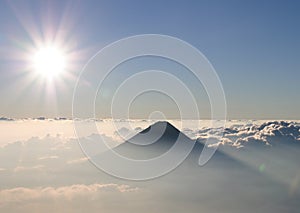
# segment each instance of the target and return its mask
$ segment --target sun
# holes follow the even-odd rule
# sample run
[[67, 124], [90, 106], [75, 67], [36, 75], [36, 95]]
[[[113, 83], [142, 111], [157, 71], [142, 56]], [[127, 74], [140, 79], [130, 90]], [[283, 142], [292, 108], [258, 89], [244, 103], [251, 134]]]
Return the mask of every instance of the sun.
[[35, 72], [36, 72], [43, 77], [50, 79], [57, 77], [65, 71], [66, 65], [66, 58], [64, 53], [61, 49], [54, 46], [47, 46], [39, 49], [34, 53], [32, 61], [33, 61], [33, 67]]

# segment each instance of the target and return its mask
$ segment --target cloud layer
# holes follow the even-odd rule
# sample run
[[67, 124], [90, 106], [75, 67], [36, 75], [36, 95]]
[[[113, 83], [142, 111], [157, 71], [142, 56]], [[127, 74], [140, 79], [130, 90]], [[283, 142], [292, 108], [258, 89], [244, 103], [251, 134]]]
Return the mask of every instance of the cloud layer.
[[[300, 140], [299, 123], [282, 121], [230, 122], [224, 132], [224, 136], [220, 143], [220, 150], [230, 149], [227, 153], [237, 161], [245, 163], [245, 169], [241, 171], [234, 168], [201, 168], [197, 166], [190, 171], [188, 167], [179, 169], [159, 179], [143, 183], [129, 182], [116, 179], [95, 168], [82, 151], [76, 138], [68, 133], [68, 136], [60, 133], [73, 124], [69, 121], [61, 120], [57, 121], [39, 120], [29, 122], [3, 120], [1, 125], [8, 125], [4, 133], [10, 129], [28, 132], [23, 139], [7, 143], [3, 142], [0, 148], [0, 212], [112, 212], [139, 212], [147, 210], [154, 212], [181, 212], [188, 209], [192, 212], [216, 212], [220, 209], [229, 212], [253, 212], [253, 205], [262, 207], [262, 212], [281, 212], [285, 210], [289, 212], [295, 212], [299, 209], [300, 185], [299, 161], [300, 151], [299, 146]], [[208, 137], [219, 137], [220, 129], [215, 129], [204, 127], [200, 129], [193, 126], [189, 126], [181, 130], [189, 136], [204, 142]], [[119, 143], [116, 132], [112, 130], [110, 135], [93, 134], [82, 137], [84, 143], [97, 153], [97, 148], [91, 139], [96, 139], [100, 136], [106, 139], [113, 146]], [[150, 122], [143, 121], [134, 123], [132, 130], [125, 126], [119, 125], [120, 133], [124, 135], [136, 132], [151, 124]], [[40, 133], [36, 136], [37, 131], [30, 132], [30, 127], [44, 125], [43, 130], [51, 129], [51, 133], [43, 131], [44, 136]], [[262, 202], [267, 196], [276, 206], [267, 206]], [[107, 129], [112, 125], [103, 121]], [[57, 124], [62, 126], [51, 128]], [[236, 203], [228, 207], [228, 203]], [[253, 199], [253, 194], [259, 195]], [[31, 133], [32, 137], [28, 138]]]
[[126, 199], [121, 199], [124, 193], [131, 193], [126, 196], [135, 196], [139, 189], [137, 188], [133, 188], [127, 185], [109, 184], [92, 184], [88, 185], [82, 184], [77, 184], [75, 185], [56, 187], [38, 187], [34, 188], [18, 187], [4, 190], [0, 190], [0, 209], [6, 212], [31, 212], [35, 209], [39, 212], [51, 212], [55, 211], [64, 212], [78, 212], [89, 211], [99, 209], [103, 210], [108, 207], [112, 209], [113, 203], [126, 204]]
[[[246, 123], [238, 125], [232, 125], [224, 129], [224, 133], [223, 137], [219, 143], [220, 145], [229, 146], [240, 148], [255, 147], [255, 146], [266, 147], [271, 147], [283, 145], [300, 145], [300, 127], [297, 122], [275, 121], [270, 121], [257, 124], [253, 123]], [[188, 128], [183, 130], [186, 134], [192, 138], [198, 138], [201, 142], [205, 142], [205, 139], [212, 137], [219, 138], [221, 130], [219, 129], [205, 128], [198, 130], [193, 130]]]

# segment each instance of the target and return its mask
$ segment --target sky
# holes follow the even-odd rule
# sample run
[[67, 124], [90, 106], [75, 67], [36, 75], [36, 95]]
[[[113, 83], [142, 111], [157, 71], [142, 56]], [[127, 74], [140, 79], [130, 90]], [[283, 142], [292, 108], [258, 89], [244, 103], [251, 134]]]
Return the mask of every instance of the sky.
[[[72, 117], [72, 99], [77, 77], [87, 61], [102, 48], [119, 39], [139, 34], [161, 34], [176, 37], [189, 43], [201, 51], [213, 65], [222, 83], [226, 97], [228, 118], [235, 119], [300, 119], [299, 79], [300, 75], [300, 13], [299, 15], [300, 3], [296, 1], [198, 1], [88, 1], [0, 1], [0, 116], [21, 118], [28, 117]], [[27, 59], [33, 56], [36, 48], [48, 42], [57, 44], [68, 53], [69, 58], [66, 73], [59, 78], [49, 82], [34, 74]], [[107, 84], [108, 91], [113, 89], [121, 80], [135, 72], [133, 68], [147, 65], [171, 70], [189, 86], [195, 97], [203, 118], [209, 117], [209, 104], [205, 91], [180, 66], [150, 58], [145, 58], [135, 62], [139, 65], [124, 64], [125, 75], [115, 74]], [[133, 103], [131, 116], [139, 118], [148, 117], [151, 111], [162, 110], [169, 118], [179, 116], [171, 100], [158, 94], [149, 94]], [[97, 103], [97, 117], [109, 117], [109, 112], [105, 102], [100, 99]]]

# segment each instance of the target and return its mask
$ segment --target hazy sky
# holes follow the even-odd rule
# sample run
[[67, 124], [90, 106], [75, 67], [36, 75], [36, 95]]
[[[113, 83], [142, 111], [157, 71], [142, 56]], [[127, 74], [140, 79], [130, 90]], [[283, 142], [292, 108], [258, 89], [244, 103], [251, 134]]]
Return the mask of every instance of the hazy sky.
[[[299, 119], [300, 100], [299, 96], [300, 86], [299, 82], [300, 72], [300, 3], [296, 1], [232, 1], [100, 1], [0, 1], [0, 116], [16, 117], [59, 116], [71, 117], [72, 95], [77, 76], [87, 60], [103, 47], [121, 38], [138, 34], [153, 33], [170, 35], [186, 41], [199, 49], [208, 58], [215, 68], [223, 84], [227, 101], [229, 118], [290, 119]], [[68, 72], [53, 83], [43, 81], [39, 76], [34, 76], [32, 71], [28, 67], [28, 60], [34, 52], [37, 46], [52, 40], [60, 45], [69, 55]], [[132, 116], [141, 117], [148, 117], [150, 110], [157, 110], [161, 107], [172, 116], [176, 115], [176, 110], [169, 99], [149, 94], [133, 104]], [[209, 104], [202, 87], [194, 84], [192, 78], [187, 76], [178, 68], [179, 77], [190, 83], [191, 90], [195, 93], [200, 110], [205, 118], [209, 113]], [[166, 69], [174, 70], [175, 68], [167, 63], [153, 62], [148, 57], [147, 65], [159, 64]], [[100, 101], [99, 106], [99, 116], [106, 116]], [[127, 68], [128, 72], [125, 76], [132, 72], [132, 67]], [[117, 86], [117, 80], [113, 80]]]

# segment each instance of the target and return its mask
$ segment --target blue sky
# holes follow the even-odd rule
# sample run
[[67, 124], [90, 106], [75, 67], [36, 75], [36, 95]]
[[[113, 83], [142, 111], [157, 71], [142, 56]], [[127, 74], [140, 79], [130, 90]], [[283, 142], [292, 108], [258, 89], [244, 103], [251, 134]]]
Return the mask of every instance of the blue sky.
[[[278, 119], [299, 119], [300, 100], [299, 96], [300, 86], [299, 82], [300, 72], [300, 3], [296, 1], [237, 1], [230, 0], [226, 1], [53, 1], [0, 1], [0, 89], [1, 101], [0, 110], [2, 116], [14, 117], [59, 116], [71, 116], [72, 93], [75, 85], [75, 80], [85, 62], [102, 47], [121, 38], [138, 34], [153, 33], [170, 35], [184, 40], [193, 45], [206, 55], [215, 68], [223, 84], [227, 100], [229, 118]], [[76, 65], [71, 72], [74, 78], [65, 80], [55, 87], [56, 95], [54, 102], [53, 95], [49, 97], [38, 78], [29, 84], [30, 72], [24, 72], [25, 61], [20, 60], [19, 53], [25, 53], [29, 46], [34, 46], [33, 34], [45, 38], [49, 32], [56, 34], [65, 35], [62, 40], [70, 46], [69, 51], [78, 52], [81, 57], [72, 62]]]

